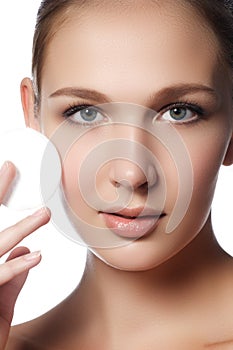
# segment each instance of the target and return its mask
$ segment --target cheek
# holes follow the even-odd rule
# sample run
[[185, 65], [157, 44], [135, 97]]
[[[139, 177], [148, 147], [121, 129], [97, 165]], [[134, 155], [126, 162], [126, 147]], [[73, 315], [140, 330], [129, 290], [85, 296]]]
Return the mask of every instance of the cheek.
[[[62, 181], [64, 194], [65, 195], [66, 203], [72, 210], [75, 213], [81, 218], [87, 220], [89, 212], [87, 210], [87, 205], [85, 201], [85, 188], [80, 189], [79, 182], [79, 178], [80, 170], [87, 154], [89, 150], [88, 143], [80, 141], [72, 145], [64, 158], [63, 163]], [[87, 174], [87, 180], [90, 174]], [[88, 180], [87, 185], [88, 187]]]
[[224, 131], [219, 130], [219, 132], [215, 132], [209, 135], [208, 134], [199, 139], [199, 142], [194, 145], [192, 143], [189, 147], [190, 156], [192, 161], [193, 172], [194, 178], [194, 188], [196, 191], [199, 187], [199, 190], [204, 189], [206, 193], [209, 190], [213, 190], [216, 183], [217, 178], [219, 169], [223, 161], [224, 156], [226, 147], [226, 143], [227, 135], [224, 135]]
[[191, 206], [191, 211], [197, 214], [201, 218], [205, 219], [205, 215], [208, 215], [211, 205], [214, 193], [219, 170], [220, 167], [223, 161], [226, 148], [226, 141], [228, 138], [228, 133], [220, 123], [211, 129], [201, 131], [196, 139], [191, 137], [185, 141], [189, 151], [193, 173], [193, 186]]

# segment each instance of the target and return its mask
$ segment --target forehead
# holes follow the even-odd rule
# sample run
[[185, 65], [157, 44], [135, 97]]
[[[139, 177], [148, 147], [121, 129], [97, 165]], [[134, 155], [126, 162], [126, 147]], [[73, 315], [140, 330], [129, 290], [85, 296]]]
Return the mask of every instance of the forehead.
[[149, 89], [152, 84], [154, 89], [171, 83], [184, 82], [203, 83], [213, 85], [218, 71], [218, 45], [217, 40], [210, 29], [194, 9], [180, 1], [149, 2], [143, 6], [144, 1], [131, 1], [135, 6], [120, 7], [110, 6], [111, 2], [104, 8], [88, 7], [81, 16], [74, 13], [64, 26], [60, 28], [50, 43], [46, 55], [42, 78], [42, 90], [45, 94], [49, 94], [55, 89], [67, 86], [82, 86], [107, 92], [111, 95], [111, 88], [114, 88], [119, 97], [127, 87], [129, 92], [137, 88], [138, 94]]

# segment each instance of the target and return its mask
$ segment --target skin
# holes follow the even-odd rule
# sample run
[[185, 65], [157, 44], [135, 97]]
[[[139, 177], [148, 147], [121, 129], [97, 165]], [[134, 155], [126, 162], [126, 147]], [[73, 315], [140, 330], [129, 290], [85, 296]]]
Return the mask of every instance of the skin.
[[[233, 128], [231, 86], [226, 70], [218, 62], [219, 46], [212, 32], [202, 25], [196, 27], [195, 23], [202, 21], [194, 11], [167, 0], [157, 11], [152, 11], [156, 5], [148, 5], [142, 13], [138, 4], [133, 12], [123, 11], [119, 15], [109, 7], [107, 11], [100, 11], [97, 18], [92, 10], [79, 22], [74, 15], [64, 27], [59, 30], [49, 45], [43, 71], [41, 86], [42, 92], [38, 118], [34, 114], [34, 97], [30, 79], [24, 79], [21, 86], [23, 106], [27, 125], [43, 132], [49, 137], [64, 120], [62, 113], [74, 103], [98, 104], [104, 101], [68, 96], [49, 97], [59, 89], [70, 86], [96, 90], [108, 96], [109, 101], [132, 103], [164, 112], [164, 106], [173, 102], [174, 96], [158, 96], [162, 89], [179, 84], [201, 84], [215, 90], [215, 96], [204, 91], [188, 92], [176, 99], [200, 104], [207, 113], [206, 117], [193, 124], [174, 125], [185, 143], [192, 163], [194, 185], [190, 205], [180, 225], [169, 236], [164, 233], [177, 197], [178, 185], [177, 172], [171, 156], [144, 130], [129, 126], [118, 126], [112, 131], [111, 138], [127, 137], [130, 141], [142, 143], [155, 154], [164, 171], [168, 191], [164, 207], [165, 216], [151, 233], [127, 246], [110, 249], [89, 249], [86, 267], [82, 281], [70, 297], [49, 313], [34, 321], [13, 328], [7, 349], [24, 349], [28, 346], [32, 349], [136, 349], [154, 349], [159, 343], [159, 348], [186, 349], [204, 349], [207, 345], [213, 349], [226, 349], [233, 344], [232, 331], [233, 324], [232, 315], [233, 308], [231, 297], [233, 284], [231, 259], [219, 246], [214, 237], [211, 221], [210, 208], [220, 164], [229, 165], [233, 164]], [[97, 173], [96, 187], [104, 200], [116, 199], [116, 183], [126, 192], [128, 188], [121, 183], [120, 179], [127, 179], [134, 189], [130, 207], [144, 206], [146, 199], [146, 189], [150, 186], [150, 191], [155, 191], [157, 182], [148, 183], [143, 174], [134, 163], [119, 159], [110, 162]], [[105, 225], [98, 212], [85, 203], [76, 185], [73, 164], [79, 169], [82, 159], [95, 144], [109, 139], [106, 133], [95, 134], [95, 130], [85, 135], [69, 154], [63, 170], [63, 183], [70, 206], [90, 223], [101, 228]], [[154, 92], [157, 96], [153, 103], [149, 98]]]

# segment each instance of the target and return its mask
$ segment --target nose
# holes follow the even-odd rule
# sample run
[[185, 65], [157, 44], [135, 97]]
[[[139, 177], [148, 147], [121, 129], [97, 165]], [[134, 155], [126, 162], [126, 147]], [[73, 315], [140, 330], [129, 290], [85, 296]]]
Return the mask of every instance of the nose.
[[110, 181], [114, 187], [123, 187], [130, 188], [134, 190], [141, 188], [148, 188], [154, 186], [157, 180], [157, 175], [155, 167], [151, 164], [148, 164], [142, 168], [131, 160], [117, 159], [112, 161], [110, 168], [109, 175]]
[[[143, 129], [124, 125], [124, 127], [120, 126], [113, 131], [117, 134], [113, 136], [113, 145], [109, 144], [108, 153], [112, 156], [111, 160], [108, 164], [109, 180], [114, 187], [126, 188], [129, 190], [134, 191], [138, 189], [142, 190], [147, 190], [155, 185], [159, 177], [157, 170], [157, 160], [154, 153], [151, 150], [151, 140]], [[118, 138], [119, 134], [123, 138]]]

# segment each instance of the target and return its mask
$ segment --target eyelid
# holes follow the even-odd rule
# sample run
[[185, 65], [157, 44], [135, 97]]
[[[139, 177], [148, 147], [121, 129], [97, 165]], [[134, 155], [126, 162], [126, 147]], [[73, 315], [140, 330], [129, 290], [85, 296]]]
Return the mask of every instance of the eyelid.
[[80, 111], [89, 108], [91, 108], [101, 113], [100, 109], [97, 107], [90, 104], [80, 103], [75, 103], [71, 105], [70, 105], [68, 109], [67, 109], [62, 113], [63, 117], [67, 118]]
[[187, 120], [175, 121], [176, 120], [172, 121], [174, 124], [187, 124], [201, 119], [205, 114], [205, 113], [204, 109], [197, 104], [192, 102], [183, 101], [181, 102], [182, 101], [178, 102], [171, 103], [161, 108], [157, 114], [154, 119], [154, 121], [158, 120], [161, 116], [162, 115], [168, 111], [176, 107], [183, 108], [189, 110], [197, 114], [197, 118], [192, 118]]
[[165, 112], [173, 108], [177, 107], [189, 109], [194, 111], [200, 114], [204, 114], [204, 112], [203, 108], [198, 105], [199, 104], [183, 101], [179, 102], [177, 102], [171, 103], [161, 108], [158, 113]]
[[[175, 124], [186, 124], [200, 120], [207, 114], [205, 110], [201, 107], [199, 103], [192, 102], [185, 100], [187, 101], [178, 101], [170, 103], [160, 108], [156, 115], [153, 119], [153, 123], [158, 120], [162, 118], [162, 114], [163, 114], [175, 107], [184, 108], [190, 110], [198, 116], [196, 117], [184, 120], [176, 121], [172, 121], [166, 120], [169, 122], [171, 122]], [[97, 106], [90, 103], [80, 101], [81, 102], [74, 103], [69, 105], [71, 106], [62, 113], [62, 114], [64, 118], [68, 119], [74, 115], [74, 114], [79, 112], [84, 109], [91, 108], [99, 113], [105, 118], [109, 120], [109, 116], [102, 109]]]
[[[85, 103], [75, 103], [72, 105], [62, 113], [63, 118], [64, 118], [70, 123], [80, 127], [92, 127], [97, 126], [103, 123], [109, 122], [109, 118], [104, 111], [100, 108], [94, 105]], [[86, 109], [90, 109], [96, 112], [98, 117], [98, 114], [101, 115], [102, 121], [98, 120], [88, 121], [83, 120], [81, 121], [71, 119], [77, 114]], [[80, 114], [80, 118], [82, 118], [81, 116]]]

